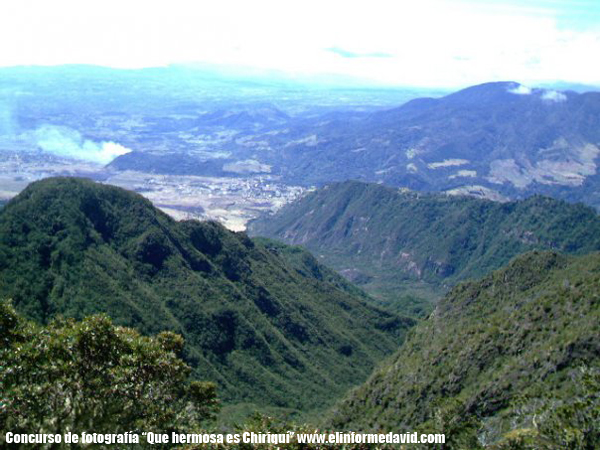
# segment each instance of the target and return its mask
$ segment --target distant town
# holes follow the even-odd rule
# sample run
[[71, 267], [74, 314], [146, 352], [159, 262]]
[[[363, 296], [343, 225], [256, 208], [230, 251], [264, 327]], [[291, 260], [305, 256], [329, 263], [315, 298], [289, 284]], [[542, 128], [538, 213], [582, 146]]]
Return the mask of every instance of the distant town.
[[246, 223], [264, 212], [274, 212], [285, 204], [298, 198], [313, 188], [287, 185], [278, 180], [278, 176], [266, 175], [253, 175], [242, 178], [232, 177], [215, 177], [186, 175], [152, 174], [135, 171], [115, 171], [97, 164], [70, 160], [42, 153], [14, 152], [0, 152], [0, 199], [6, 200], [16, 195], [31, 182], [51, 176], [80, 176], [115, 185], [138, 192], [153, 202], [157, 207], [178, 220], [192, 219], [217, 220], [233, 231], [245, 230]]

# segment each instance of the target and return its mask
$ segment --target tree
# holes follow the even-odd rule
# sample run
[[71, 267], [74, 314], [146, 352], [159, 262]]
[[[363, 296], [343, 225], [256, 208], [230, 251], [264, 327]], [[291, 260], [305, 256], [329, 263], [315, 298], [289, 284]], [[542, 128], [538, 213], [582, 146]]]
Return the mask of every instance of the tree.
[[52, 433], [56, 434], [90, 432], [102, 433], [191, 431], [199, 429], [201, 422], [213, 417], [218, 408], [214, 384], [203, 382], [186, 383], [191, 368], [177, 356], [183, 348], [183, 337], [170, 332], [163, 332], [155, 337], [146, 337], [131, 329], [113, 325], [110, 319], [102, 315], [89, 317], [79, 322], [72, 319], [56, 319], [47, 326], [42, 327], [22, 319], [8, 302], [0, 302], [0, 431], [18, 433]]

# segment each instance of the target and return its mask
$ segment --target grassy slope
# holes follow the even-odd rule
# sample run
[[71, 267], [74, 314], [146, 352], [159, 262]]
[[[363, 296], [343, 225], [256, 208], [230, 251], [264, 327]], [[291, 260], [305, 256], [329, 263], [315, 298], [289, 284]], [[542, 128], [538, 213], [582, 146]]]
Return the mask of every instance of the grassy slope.
[[155, 208], [141, 196], [118, 188], [73, 178], [55, 178], [33, 183], [0, 212], [0, 297], [13, 299], [16, 309], [43, 324], [58, 314], [80, 318], [99, 312], [106, 312], [119, 324], [132, 326], [148, 334], [166, 329], [181, 333], [186, 339], [185, 357], [194, 367], [194, 377], [216, 381], [220, 388], [220, 397], [230, 403], [244, 402], [306, 411], [325, 406], [351, 386], [364, 380], [377, 362], [395, 349], [412, 321], [365, 304], [364, 295], [301, 251], [302, 258], [287, 257], [300, 251], [253, 241], [243, 234], [229, 232], [217, 223], [176, 222]]
[[357, 428], [398, 430], [432, 422], [441, 405], [464, 405], [458, 409], [458, 416], [472, 415], [483, 419], [480, 433], [487, 432], [488, 437], [505, 434], [513, 428], [531, 423], [531, 415], [544, 401], [554, 410], [557, 402], [569, 400], [578, 391], [576, 370], [581, 364], [599, 368], [600, 342], [600, 253], [577, 257], [568, 257], [549, 252], [532, 252], [515, 259], [506, 268], [494, 272], [481, 280], [463, 283], [454, 288], [439, 304], [430, 318], [413, 329], [402, 348], [361, 387], [353, 392], [336, 409], [333, 421], [336, 426]]
[[[374, 184], [366, 184], [353, 181], [329, 185], [284, 208], [274, 215], [253, 222], [250, 227], [251, 234], [267, 236], [306, 247], [327, 264], [348, 275], [383, 302], [395, 304], [403, 311], [415, 313], [428, 308], [426, 302], [415, 301], [414, 297], [431, 300], [458, 281], [483, 275], [506, 264], [515, 255], [536, 249], [549, 249], [577, 253], [585, 253], [600, 249], [600, 219], [593, 209], [538, 196], [521, 201], [502, 204], [473, 198], [409, 192]], [[402, 293], [412, 293], [412, 298]]]

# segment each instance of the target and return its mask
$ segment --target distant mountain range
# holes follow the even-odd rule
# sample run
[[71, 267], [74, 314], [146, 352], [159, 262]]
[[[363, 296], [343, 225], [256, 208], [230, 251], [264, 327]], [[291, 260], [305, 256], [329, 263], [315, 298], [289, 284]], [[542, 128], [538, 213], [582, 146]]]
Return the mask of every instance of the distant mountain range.
[[265, 240], [252, 240], [242, 233], [232, 233], [215, 222], [175, 221], [154, 207], [140, 195], [118, 188], [73, 178], [50, 178], [32, 184], [0, 210], [0, 297], [12, 299], [16, 309], [29, 318], [45, 323], [57, 316], [81, 318], [96, 313], [106, 313], [118, 324], [134, 327], [146, 334], [169, 330], [182, 334], [187, 342], [183, 357], [193, 366], [195, 378], [216, 381], [219, 386], [219, 396], [228, 404], [248, 403], [260, 407], [279, 407], [289, 411], [308, 411], [326, 406], [352, 386], [364, 380], [375, 365], [401, 343], [404, 333], [415, 322], [370, 305], [366, 295], [334, 272], [322, 266], [308, 252]]
[[[600, 92], [584, 92], [585, 86], [568, 86], [531, 88], [512, 81], [481, 84], [450, 94], [420, 90], [348, 87], [340, 89], [286, 82], [270, 84], [253, 77], [237, 79], [230, 74], [182, 66], [128, 71], [86, 66], [66, 66], [54, 68], [10, 68], [0, 69], [1, 111], [0, 150], [12, 151], [16, 141], [35, 150], [36, 143], [27, 141], [28, 133], [45, 125], [68, 127], [95, 141], [115, 141], [134, 151], [115, 158], [108, 171], [132, 170], [163, 174], [215, 176], [244, 176], [250, 174], [269, 174], [288, 184], [310, 186], [351, 179], [380, 183], [422, 191], [441, 191], [498, 200], [519, 199], [537, 193], [600, 207], [600, 176], [597, 165], [600, 154]], [[63, 95], [68, 83], [70, 96]]]
[[[600, 92], [581, 93], [548, 89], [533, 89], [514, 82], [496, 82], [471, 87], [441, 98], [422, 98], [409, 101], [398, 108], [349, 117], [327, 117], [290, 125], [278, 132], [259, 134], [244, 142], [262, 162], [270, 165], [289, 182], [300, 184], [321, 184], [349, 179], [377, 182], [419, 190], [471, 194], [495, 199], [520, 198], [537, 192], [600, 206], [600, 175], [597, 170], [597, 159], [600, 154]], [[259, 142], [261, 151], [255, 152]]]
[[461, 280], [482, 276], [504, 265], [516, 255], [535, 249], [550, 249], [568, 253], [586, 253], [600, 249], [600, 217], [592, 208], [579, 204], [575, 205], [539, 195], [524, 200], [502, 203], [468, 197], [408, 191], [376, 184], [348, 181], [323, 187], [286, 206], [273, 215], [267, 215], [250, 223], [248, 231], [252, 235], [262, 235], [307, 248], [320, 259], [381, 300], [407, 313], [422, 314], [428, 311], [427, 299], [435, 299], [448, 287]]
[[600, 352], [600, 253], [572, 258], [550, 252], [532, 252], [515, 259], [506, 267], [478, 281], [471, 281], [458, 285], [439, 303], [431, 316], [412, 330], [410, 336], [393, 358], [376, 370], [367, 383], [355, 390], [335, 409], [331, 423], [336, 427], [355, 430], [399, 431], [403, 430], [446, 433], [448, 448], [466, 449], [489, 448], [499, 449], [578, 448], [597, 448], [600, 438], [598, 423], [600, 376], [598, 356]]
[[[600, 207], [600, 175], [597, 169], [597, 161], [600, 154], [600, 92], [559, 91], [548, 88], [530, 88], [514, 82], [494, 82], [471, 87], [440, 98], [416, 98], [396, 108], [379, 110], [330, 111], [319, 114], [296, 116], [290, 115], [265, 102], [216, 110], [196, 117], [198, 108], [179, 107], [178, 112], [188, 115], [157, 124], [158, 129], [167, 126], [169, 132], [204, 133], [225, 133], [218, 139], [205, 143], [207, 151], [201, 156], [178, 151], [150, 153], [147, 161], [143, 160], [144, 153], [134, 153], [118, 157], [110, 167], [119, 170], [145, 170], [156, 173], [189, 174], [220, 176], [237, 175], [226, 167], [239, 161], [256, 161], [256, 173], [270, 173], [291, 184], [304, 185], [320, 185], [350, 179], [381, 183], [423, 191], [442, 191], [454, 194], [466, 194], [500, 201], [523, 198], [538, 193]], [[210, 151], [218, 156], [211, 160]]]

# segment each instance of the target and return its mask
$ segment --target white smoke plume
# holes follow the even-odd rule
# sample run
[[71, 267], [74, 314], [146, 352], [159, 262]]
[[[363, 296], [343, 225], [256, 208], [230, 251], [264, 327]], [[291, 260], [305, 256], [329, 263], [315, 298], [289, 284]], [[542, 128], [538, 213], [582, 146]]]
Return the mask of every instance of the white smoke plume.
[[11, 136], [15, 135], [16, 124], [12, 112], [11, 102], [4, 99], [5, 95], [4, 90], [0, 90], [0, 136], [5, 138]]
[[12, 135], [14, 127], [13, 124], [12, 116], [9, 109], [5, 108], [0, 105], [0, 136]]
[[36, 129], [32, 134], [32, 139], [39, 148], [44, 151], [59, 156], [92, 162], [103, 164], [107, 164], [117, 157], [130, 152], [132, 150], [120, 144], [110, 141], [96, 142], [85, 138], [77, 131], [67, 127], [59, 126], [44, 125]]

